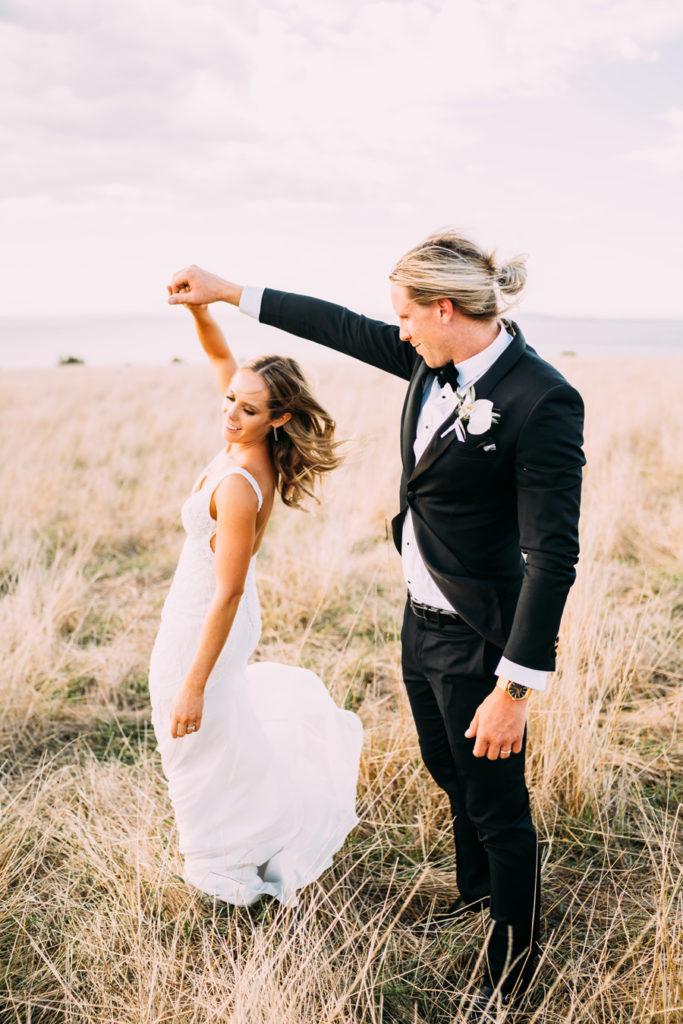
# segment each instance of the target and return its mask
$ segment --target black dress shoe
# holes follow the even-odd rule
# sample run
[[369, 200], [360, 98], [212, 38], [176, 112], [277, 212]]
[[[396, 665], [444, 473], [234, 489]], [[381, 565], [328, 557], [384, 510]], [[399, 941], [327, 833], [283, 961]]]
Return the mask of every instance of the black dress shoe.
[[453, 901], [447, 909], [436, 914], [432, 917], [426, 929], [429, 934], [438, 933], [449, 927], [468, 914], [475, 913], [490, 906], [490, 897], [488, 895], [469, 902], [460, 897]]
[[497, 1024], [500, 1020], [500, 1008], [506, 1009], [517, 1006], [518, 1001], [512, 997], [510, 993], [494, 992], [493, 987], [484, 982], [475, 992], [466, 1005], [464, 1019], [469, 1024]]

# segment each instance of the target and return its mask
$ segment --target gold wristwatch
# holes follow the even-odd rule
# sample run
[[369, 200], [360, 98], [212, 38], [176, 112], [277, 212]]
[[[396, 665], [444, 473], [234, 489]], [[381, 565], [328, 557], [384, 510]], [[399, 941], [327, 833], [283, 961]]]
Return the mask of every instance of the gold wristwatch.
[[507, 693], [510, 698], [516, 701], [521, 701], [528, 698], [532, 689], [516, 682], [497, 678], [496, 686]]

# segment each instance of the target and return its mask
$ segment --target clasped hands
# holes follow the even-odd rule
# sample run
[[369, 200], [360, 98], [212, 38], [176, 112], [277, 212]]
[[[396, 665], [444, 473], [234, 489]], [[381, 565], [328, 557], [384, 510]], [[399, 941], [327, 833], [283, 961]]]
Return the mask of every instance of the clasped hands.
[[[468, 738], [476, 737], [473, 752], [475, 757], [486, 756], [490, 761], [500, 757], [505, 758], [521, 751], [528, 709], [528, 700], [515, 701], [499, 688], [495, 687], [478, 707], [464, 735]], [[510, 755], [500, 752], [511, 751]]]

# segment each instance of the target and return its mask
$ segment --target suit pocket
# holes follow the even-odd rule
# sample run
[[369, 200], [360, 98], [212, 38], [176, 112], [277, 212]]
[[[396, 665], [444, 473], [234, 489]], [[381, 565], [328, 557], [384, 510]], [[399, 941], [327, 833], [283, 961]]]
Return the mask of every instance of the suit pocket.
[[457, 456], [461, 457], [479, 459], [486, 461], [491, 460], [495, 455], [497, 451], [497, 445], [491, 430], [479, 435], [468, 435], [465, 441], [461, 442], [456, 439], [451, 445], [451, 449]]

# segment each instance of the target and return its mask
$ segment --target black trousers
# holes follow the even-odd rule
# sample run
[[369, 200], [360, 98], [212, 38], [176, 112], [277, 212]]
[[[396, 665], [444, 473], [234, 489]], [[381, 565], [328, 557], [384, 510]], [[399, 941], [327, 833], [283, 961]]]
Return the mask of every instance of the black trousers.
[[541, 920], [540, 859], [525, 778], [526, 725], [521, 752], [493, 760], [473, 755], [475, 739], [463, 736], [478, 707], [494, 688], [500, 651], [462, 620], [436, 625], [416, 616], [406, 601], [402, 632], [402, 665], [404, 680], [416, 726], [422, 758], [434, 781], [449, 797], [453, 820], [456, 861], [456, 882], [465, 902], [490, 894], [490, 916], [494, 924], [486, 953], [485, 979], [505, 991], [526, 989], [538, 959]]

